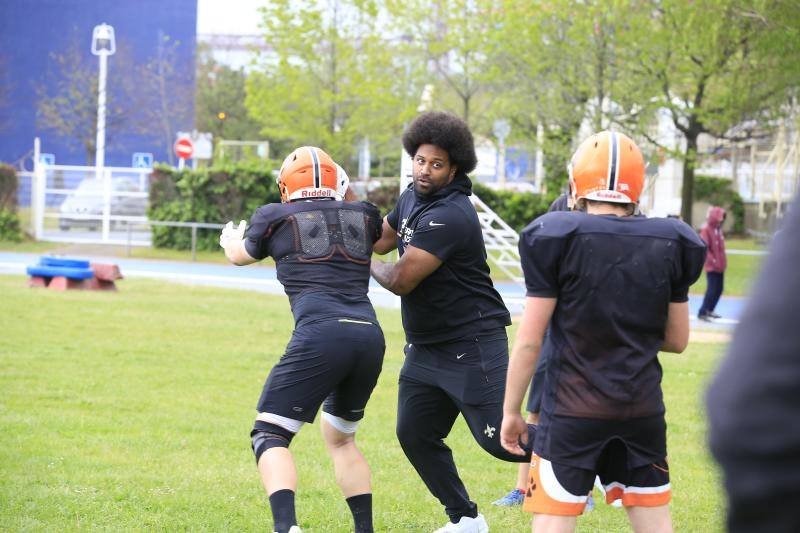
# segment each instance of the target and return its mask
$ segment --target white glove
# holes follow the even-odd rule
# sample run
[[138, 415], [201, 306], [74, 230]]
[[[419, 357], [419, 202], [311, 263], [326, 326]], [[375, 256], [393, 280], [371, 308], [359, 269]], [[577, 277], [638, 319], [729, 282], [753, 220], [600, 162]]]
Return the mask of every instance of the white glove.
[[225, 249], [230, 242], [244, 239], [246, 227], [246, 220], [241, 220], [238, 227], [234, 227], [232, 221], [229, 221], [222, 230], [219, 241], [220, 246]]

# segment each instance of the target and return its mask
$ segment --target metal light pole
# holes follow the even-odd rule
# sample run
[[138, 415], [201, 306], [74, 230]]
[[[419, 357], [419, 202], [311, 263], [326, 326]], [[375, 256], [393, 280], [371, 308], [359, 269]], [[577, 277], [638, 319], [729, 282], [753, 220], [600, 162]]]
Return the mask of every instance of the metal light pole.
[[101, 176], [102, 170], [104, 166], [105, 144], [106, 87], [107, 69], [107, 58], [115, 53], [115, 39], [113, 26], [103, 23], [94, 27], [91, 52], [99, 57], [98, 102], [96, 148], [96, 166], [98, 180]]
[[[96, 142], [96, 176], [98, 180], [104, 178], [105, 132], [106, 92], [107, 58], [115, 52], [115, 43], [113, 27], [103, 23], [93, 28], [92, 53], [99, 56], [98, 101], [97, 131]], [[107, 243], [110, 233], [110, 224], [111, 186], [110, 179], [105, 179], [103, 185], [103, 193], [104, 202], [102, 224], [102, 239]]]
[[510, 134], [511, 126], [508, 120], [504, 119], [499, 119], [494, 122], [493, 127], [493, 132], [498, 141], [498, 145], [496, 163], [496, 179], [499, 187], [504, 189], [506, 180], [505, 171], [505, 139]]

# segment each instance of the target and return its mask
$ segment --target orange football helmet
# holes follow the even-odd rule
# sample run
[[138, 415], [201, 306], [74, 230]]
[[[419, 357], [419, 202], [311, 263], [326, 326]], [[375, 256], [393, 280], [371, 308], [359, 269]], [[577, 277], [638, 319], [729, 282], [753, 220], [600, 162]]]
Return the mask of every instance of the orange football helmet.
[[305, 146], [295, 149], [284, 161], [276, 179], [281, 195], [282, 202], [286, 202], [298, 199], [331, 198], [338, 198], [340, 168], [326, 152], [316, 147]]
[[581, 199], [618, 203], [637, 203], [644, 185], [645, 165], [642, 153], [634, 142], [624, 134], [610, 131], [602, 131], [591, 136], [582, 143], [573, 156], [568, 166], [571, 193], [575, 202]]

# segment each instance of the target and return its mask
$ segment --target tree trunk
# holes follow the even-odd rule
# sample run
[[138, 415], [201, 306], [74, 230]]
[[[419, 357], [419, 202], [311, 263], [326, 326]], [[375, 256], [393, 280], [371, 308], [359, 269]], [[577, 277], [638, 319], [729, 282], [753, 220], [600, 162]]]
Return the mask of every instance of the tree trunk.
[[691, 131], [686, 136], [686, 149], [684, 153], [683, 170], [683, 176], [681, 200], [681, 217], [684, 222], [692, 226], [693, 191], [694, 185], [695, 168], [697, 157], [697, 139], [700, 133]]
[[88, 140], [83, 143], [86, 155], [87, 166], [94, 166], [95, 164], [96, 148], [94, 138], [92, 140]]

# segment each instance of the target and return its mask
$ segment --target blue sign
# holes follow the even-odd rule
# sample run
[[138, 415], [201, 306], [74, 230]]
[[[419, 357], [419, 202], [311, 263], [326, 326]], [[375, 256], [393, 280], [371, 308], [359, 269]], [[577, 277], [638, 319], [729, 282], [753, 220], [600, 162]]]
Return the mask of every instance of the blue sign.
[[39, 162], [42, 164], [51, 166], [55, 165], [55, 155], [50, 153], [40, 153], [39, 156]]
[[133, 153], [132, 160], [132, 168], [152, 168], [153, 164], [153, 154], [151, 153], [135, 152], [137, 153]]
[[506, 149], [505, 160], [505, 175], [507, 180], [512, 181], [523, 181], [529, 173], [534, 167], [533, 163], [535, 158], [525, 151], [519, 148], [511, 147]]

